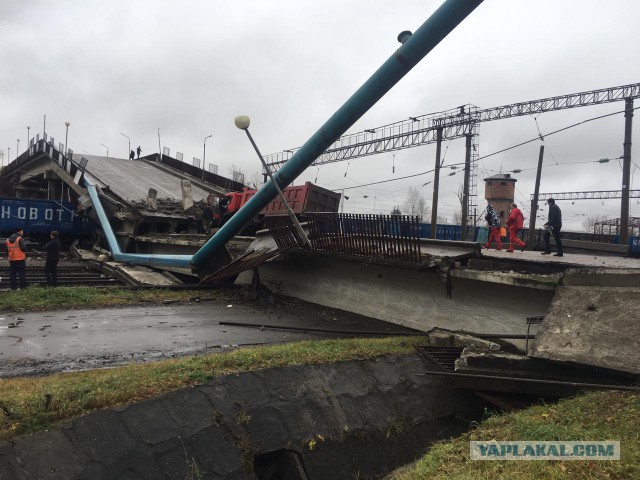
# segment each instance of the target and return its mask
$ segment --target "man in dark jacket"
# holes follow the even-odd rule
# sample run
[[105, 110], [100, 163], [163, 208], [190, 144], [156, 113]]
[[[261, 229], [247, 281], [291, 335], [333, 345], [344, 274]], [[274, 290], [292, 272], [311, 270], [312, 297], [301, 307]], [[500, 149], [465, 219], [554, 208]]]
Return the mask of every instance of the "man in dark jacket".
[[487, 221], [490, 231], [488, 242], [481, 247], [487, 249], [491, 247], [493, 240], [495, 240], [497, 244], [497, 250], [502, 250], [502, 245], [500, 237], [500, 220], [492, 205], [489, 203], [485, 210], [485, 220]]
[[214, 213], [213, 206], [208, 201], [203, 211], [203, 233], [209, 235], [211, 231]]
[[552, 233], [556, 244], [557, 252], [554, 256], [563, 257], [563, 247], [560, 232], [562, 225], [562, 217], [560, 208], [555, 203], [555, 201], [552, 197], [547, 200], [549, 207], [548, 221], [544, 224], [545, 230], [543, 237], [545, 244], [545, 251], [541, 254], [546, 255], [551, 253], [550, 244], [550, 239]]
[[46, 281], [48, 286], [57, 287], [57, 265], [59, 261], [61, 243], [59, 239], [59, 233], [56, 231], [52, 231], [50, 235], [51, 239], [45, 246], [44, 248], [46, 252], [45, 273]]
[[23, 236], [23, 229], [20, 228], [6, 240], [6, 245], [9, 263], [10, 265], [10, 286], [11, 290], [16, 290], [17, 286], [17, 277], [19, 277], [21, 290], [27, 287], [25, 271], [26, 271], [26, 245]]

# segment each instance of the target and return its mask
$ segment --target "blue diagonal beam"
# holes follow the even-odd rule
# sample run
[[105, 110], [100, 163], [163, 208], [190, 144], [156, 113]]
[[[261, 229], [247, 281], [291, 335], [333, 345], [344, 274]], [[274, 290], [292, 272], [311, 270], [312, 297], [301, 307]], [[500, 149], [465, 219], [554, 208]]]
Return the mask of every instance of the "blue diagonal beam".
[[302, 173], [305, 169], [364, 114], [479, 5], [483, 0], [446, 0], [418, 29], [333, 115], [292, 157], [275, 175], [273, 179], [266, 183], [192, 258], [191, 263], [196, 268], [204, 266], [223, 250], [228, 242], [277, 195], [274, 180], [283, 189]]

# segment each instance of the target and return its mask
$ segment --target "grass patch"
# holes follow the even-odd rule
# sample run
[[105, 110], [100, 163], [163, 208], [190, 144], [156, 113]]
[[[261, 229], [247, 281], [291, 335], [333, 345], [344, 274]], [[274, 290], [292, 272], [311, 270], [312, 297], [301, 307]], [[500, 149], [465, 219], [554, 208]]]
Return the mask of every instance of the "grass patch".
[[226, 296], [218, 291], [206, 290], [135, 289], [122, 287], [66, 286], [54, 288], [48, 288], [36, 286], [31, 286], [24, 290], [4, 292], [0, 297], [0, 312], [42, 311], [56, 309], [95, 308], [110, 307], [168, 302], [185, 303], [197, 298], [204, 300], [212, 300]]
[[130, 365], [118, 368], [59, 374], [41, 377], [0, 379], [0, 442], [18, 435], [39, 431], [50, 427], [57, 423], [97, 410], [140, 401], [167, 392], [228, 374], [259, 369], [304, 364], [324, 364], [356, 359], [370, 359], [380, 356], [412, 353], [414, 344], [425, 340], [417, 337], [393, 337], [380, 339], [347, 339], [316, 341], [304, 341], [282, 345], [240, 349], [227, 353], [168, 360], [139, 365]]
[[[536, 406], [517, 412], [491, 417], [467, 435], [435, 444], [426, 455], [413, 466], [400, 470], [389, 476], [388, 480], [409, 480], [432, 479], [441, 480], [502, 479], [506, 480], [561, 479], [640, 479], [640, 394], [608, 391], [604, 392], [591, 392], [563, 400], [556, 404]], [[617, 440], [621, 441], [621, 461], [470, 461], [469, 456], [469, 440], [487, 441], [491, 440], [578, 441]]]

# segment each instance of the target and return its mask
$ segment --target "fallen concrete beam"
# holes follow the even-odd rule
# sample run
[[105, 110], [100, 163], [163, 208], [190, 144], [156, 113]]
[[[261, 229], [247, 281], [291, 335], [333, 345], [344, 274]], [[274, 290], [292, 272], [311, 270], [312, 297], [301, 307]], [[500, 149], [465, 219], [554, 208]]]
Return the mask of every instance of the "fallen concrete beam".
[[621, 269], [594, 268], [588, 269], [574, 269], [572, 268], [565, 271], [562, 281], [562, 285], [576, 287], [615, 287], [640, 288], [640, 272], [636, 269], [621, 270]]
[[[262, 284], [277, 293], [335, 308], [357, 313], [423, 331], [439, 328], [474, 333], [523, 334], [527, 331], [526, 320], [528, 316], [546, 316], [554, 293], [551, 289], [527, 288], [506, 284], [500, 285], [480, 279], [458, 278], [452, 277], [450, 286], [436, 270], [424, 271], [407, 268], [401, 265], [380, 265], [363, 258], [353, 259], [339, 258], [331, 254], [298, 251], [287, 255], [285, 260], [260, 265], [259, 272]], [[251, 274], [238, 276], [238, 283], [251, 283]]]
[[636, 283], [634, 287], [586, 286], [573, 286], [580, 280], [594, 284], [631, 284], [635, 275], [621, 270], [616, 276], [612, 271], [601, 272], [593, 270], [589, 273], [577, 273], [568, 279], [569, 286], [560, 287], [555, 296], [549, 313], [540, 327], [530, 350], [530, 356], [551, 360], [576, 363], [636, 374], [640, 374], [640, 285]]
[[541, 275], [527, 274], [512, 272], [491, 272], [466, 269], [452, 269], [450, 275], [454, 278], [460, 278], [485, 282], [544, 290], [555, 291], [562, 275], [558, 273], [546, 275]]

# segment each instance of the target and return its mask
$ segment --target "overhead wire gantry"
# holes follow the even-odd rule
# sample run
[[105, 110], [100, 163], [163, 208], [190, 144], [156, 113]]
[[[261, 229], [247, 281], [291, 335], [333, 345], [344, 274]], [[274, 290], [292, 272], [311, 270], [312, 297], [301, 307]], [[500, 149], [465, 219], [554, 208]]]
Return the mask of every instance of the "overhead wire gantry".
[[[625, 149], [629, 152], [623, 156], [624, 163], [630, 171], [630, 152], [631, 118], [633, 114], [633, 99], [640, 97], [640, 83], [626, 85], [539, 99], [482, 109], [470, 104], [464, 105], [450, 110], [413, 117], [389, 124], [342, 136], [311, 164], [316, 166], [435, 143], [438, 144], [434, 174], [434, 200], [432, 206], [432, 223], [437, 215], [437, 193], [440, 164], [440, 146], [441, 142], [466, 137], [465, 173], [462, 227], [465, 236], [467, 223], [477, 205], [477, 161], [478, 155], [477, 140], [479, 124], [483, 122], [588, 106], [622, 101], [626, 101], [625, 114], [628, 124], [625, 128]], [[265, 160], [272, 170], [276, 170], [287, 161], [299, 148], [291, 148], [278, 153], [265, 156]], [[624, 186], [630, 184], [623, 165], [623, 205], [625, 201]], [[628, 190], [627, 192], [627, 215], [622, 212], [621, 217], [628, 217]]]

